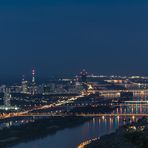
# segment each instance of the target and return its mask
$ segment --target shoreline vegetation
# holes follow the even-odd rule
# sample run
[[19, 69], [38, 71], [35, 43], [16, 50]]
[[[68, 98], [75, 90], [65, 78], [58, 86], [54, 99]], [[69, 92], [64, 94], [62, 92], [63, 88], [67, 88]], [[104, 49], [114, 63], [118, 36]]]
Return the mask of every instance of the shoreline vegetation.
[[[8, 128], [4, 128], [1, 130], [0, 131], [0, 147], [3, 148], [11, 147], [18, 144], [22, 143], [26, 143], [31, 141], [40, 139], [45, 138], [50, 135], [54, 134], [58, 131], [66, 128], [70, 128], [75, 127], [92, 119], [92, 117], [84, 117], [71, 116], [67, 117], [49, 117], [40, 119], [36, 119], [34, 122], [30, 122], [26, 124], [24, 124], [17, 126], [12, 126]], [[101, 113], [108, 113], [114, 110], [116, 108], [106, 107], [101, 107], [93, 110], [94, 112], [98, 111]], [[78, 113], [81, 111], [85, 113], [88, 111], [89, 111], [89, 107], [87, 110], [87, 111], [83, 108], [80, 110], [76, 110], [78, 111]], [[77, 112], [74, 110], [73, 109], [73, 113]]]
[[21, 143], [26, 143], [35, 140], [41, 139], [53, 134], [54, 134], [59, 130], [61, 130], [67, 128], [71, 128], [80, 125], [85, 122], [91, 119], [91, 118], [78, 117], [72, 116], [74, 117], [53, 117], [41, 119], [39, 119], [32, 123], [28, 123], [20, 126], [13, 126], [9, 128], [6, 128], [0, 131], [0, 147], [3, 148], [11, 147]]
[[117, 131], [113, 133], [108, 135], [103, 136], [95, 140], [93, 140], [89, 143], [85, 145], [81, 145], [83, 146], [81, 148], [116, 148], [147, 148], [148, 146], [148, 119], [147, 117], [143, 117], [143, 118], [138, 120], [137, 122], [125, 125], [116, 130]]

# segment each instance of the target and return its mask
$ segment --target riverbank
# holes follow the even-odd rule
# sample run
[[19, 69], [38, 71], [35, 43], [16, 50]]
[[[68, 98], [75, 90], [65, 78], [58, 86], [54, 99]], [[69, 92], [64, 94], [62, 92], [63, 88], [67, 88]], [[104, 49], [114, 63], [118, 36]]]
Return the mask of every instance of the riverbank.
[[90, 143], [88, 145], [84, 145], [84, 146], [80, 148], [109, 148], [107, 147], [114, 148], [147, 148], [148, 146], [148, 118], [145, 117], [139, 120], [135, 123], [129, 124], [118, 129], [116, 132], [109, 135], [103, 136], [100, 139], [94, 140]]
[[[47, 137], [49, 135], [55, 134], [58, 131], [66, 128], [70, 128], [75, 127], [84, 123], [87, 121], [93, 119], [90, 117], [84, 117], [70, 116], [66, 117], [66, 116], [64, 117], [47, 117], [40, 119], [32, 119], [35, 121], [31, 122], [30, 122], [16, 126], [14, 126], [6, 127], [0, 130], [0, 147], [4, 148], [7, 147], [11, 147], [18, 144], [23, 143], [29, 142], [35, 140], [39, 140], [39, 139]], [[102, 107], [93, 107], [93, 112], [102, 113], [108, 113], [114, 110], [116, 108], [100, 106]], [[90, 107], [87, 107], [87, 111], [83, 106], [82, 108], [77, 110], [73, 110], [71, 113], [73, 114], [81, 112], [90, 112]]]
[[90, 118], [78, 117], [73, 116], [75, 117], [53, 117], [41, 119], [36, 120], [35, 122], [26, 124], [19, 126], [13, 126], [9, 128], [4, 128], [4, 129], [0, 131], [0, 146], [1, 148], [5, 148], [13, 146], [20, 143], [25, 143], [31, 141], [36, 140], [47, 137], [47, 136], [51, 134], [55, 134], [58, 130], [61, 130], [65, 128], [71, 128], [79, 125], [91, 119]]

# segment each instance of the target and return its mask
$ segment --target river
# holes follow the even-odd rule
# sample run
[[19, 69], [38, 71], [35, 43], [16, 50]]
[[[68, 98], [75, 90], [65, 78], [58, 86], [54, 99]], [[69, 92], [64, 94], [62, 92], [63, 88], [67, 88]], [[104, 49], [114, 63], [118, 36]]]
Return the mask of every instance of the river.
[[[73, 128], [66, 128], [63, 130], [58, 131], [54, 134], [42, 139], [40, 139], [26, 143], [22, 143], [15, 146], [12, 148], [77, 148], [77, 147], [81, 142], [98, 137], [114, 132], [120, 126], [126, 124], [127, 121], [123, 120], [126, 118], [122, 117], [100, 117], [96, 118], [93, 118], [93, 119], [78, 126]], [[122, 106], [118, 109], [115, 110], [114, 113], [148, 113], [148, 105], [146, 104], [147, 105], [137, 103], [136, 105], [135, 103], [132, 105], [127, 105], [126, 107]], [[136, 119], [138, 118], [131, 117], [131, 118], [130, 122], [138, 120]]]

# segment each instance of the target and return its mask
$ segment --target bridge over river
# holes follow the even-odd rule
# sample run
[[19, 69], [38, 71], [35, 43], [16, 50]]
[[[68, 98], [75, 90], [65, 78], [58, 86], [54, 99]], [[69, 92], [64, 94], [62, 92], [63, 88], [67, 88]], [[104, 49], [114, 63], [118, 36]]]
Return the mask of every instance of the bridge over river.
[[[120, 97], [120, 93], [123, 92], [129, 92], [133, 93], [134, 96], [148, 96], [148, 89], [130, 89], [128, 90], [95, 90], [95, 94], [97, 92], [101, 94], [103, 96], [107, 98], [111, 98], [114, 97], [112, 98], [116, 97]], [[90, 92], [92, 91], [90, 90], [89, 90]]]
[[17, 117], [70, 117], [74, 116], [81, 117], [118, 117], [116, 118], [123, 117], [133, 117], [131, 118], [138, 117], [148, 117], [148, 114], [143, 113], [139, 114], [134, 113], [136, 114], [83, 114], [85, 113], [81, 114], [67, 114], [69, 113], [65, 114], [57, 114], [41, 113], [34, 113], [32, 114], [24, 114], [15, 116], [11, 116], [11, 115], [0, 119], [3, 119]]
[[125, 101], [118, 105], [117, 103], [117, 108], [110, 113], [87, 113], [76, 113], [66, 112], [67, 113], [60, 112], [35, 112], [35, 113], [27, 111], [25, 112], [12, 113], [8, 114], [0, 115], [0, 119], [5, 119], [19, 117], [69, 117], [73, 116], [84, 117], [138, 117], [147, 116], [148, 118], [148, 109], [147, 104], [148, 106], [148, 101], [146, 100], [134, 100], [136, 101], [130, 100], [132, 101]]

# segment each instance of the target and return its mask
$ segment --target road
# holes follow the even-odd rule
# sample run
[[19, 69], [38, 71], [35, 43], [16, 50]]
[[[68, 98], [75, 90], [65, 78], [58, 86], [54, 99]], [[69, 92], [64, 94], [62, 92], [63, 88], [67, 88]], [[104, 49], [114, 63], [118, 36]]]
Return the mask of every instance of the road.
[[[4, 119], [16, 117], [27, 116], [32, 116], [31, 112], [45, 109], [48, 109], [61, 106], [67, 104], [67, 103], [71, 103], [80, 98], [85, 97], [82, 95], [78, 95], [80, 96], [70, 98], [66, 100], [58, 101], [49, 105], [46, 105], [32, 108], [32, 109], [20, 112], [10, 113], [8, 113], [0, 114], [0, 119]], [[50, 113], [50, 117], [51, 116], [56, 116], [56, 114], [52, 114], [52, 115]], [[35, 116], [34, 114], [33, 116]], [[48, 115], [49, 117], [49, 114]]]

